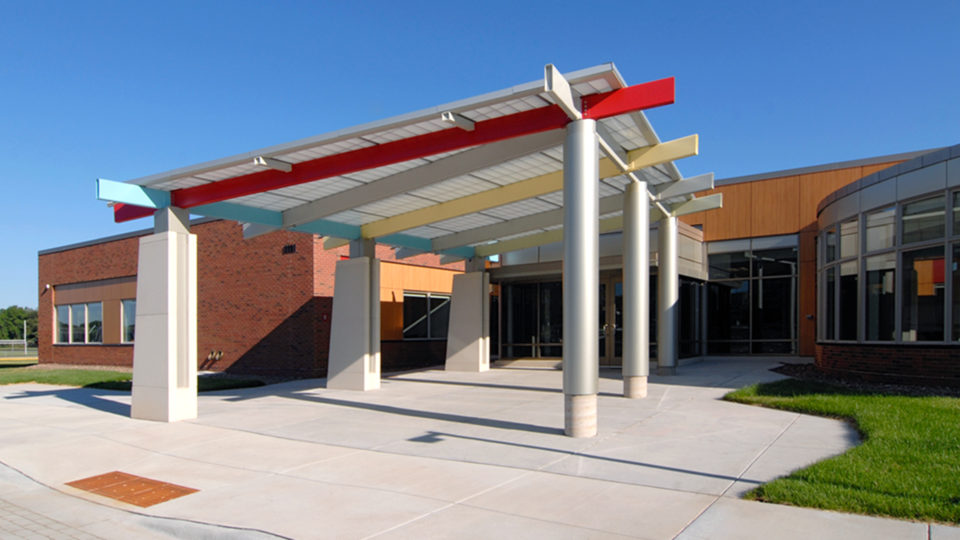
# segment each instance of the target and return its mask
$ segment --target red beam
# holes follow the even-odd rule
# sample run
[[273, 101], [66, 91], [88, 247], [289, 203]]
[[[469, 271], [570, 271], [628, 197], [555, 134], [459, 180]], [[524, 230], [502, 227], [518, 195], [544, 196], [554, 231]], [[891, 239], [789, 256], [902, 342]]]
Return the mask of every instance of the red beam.
[[582, 98], [582, 112], [584, 118], [600, 119], [674, 103], [675, 99], [675, 79], [672, 77], [624, 88], [605, 93], [588, 95]]
[[554, 105], [487, 120], [476, 123], [474, 131], [466, 131], [459, 128], [451, 128], [295, 164], [289, 173], [273, 170], [267, 170], [203, 185], [177, 190], [172, 193], [172, 204], [179, 207], [188, 208], [345, 174], [365, 170], [468, 147], [561, 128], [568, 122], [568, 117], [560, 108]]
[[[570, 121], [567, 116], [557, 105], [553, 105], [478, 122], [473, 131], [452, 128], [295, 164], [290, 173], [274, 170], [266, 170], [198, 186], [176, 190], [171, 193], [172, 206], [189, 208], [383, 166], [474, 146], [561, 128]], [[599, 94], [582, 97], [583, 117], [595, 120], [674, 103], [674, 78], [668, 78]], [[114, 206], [115, 221], [124, 221], [152, 215], [153, 209], [118, 204]]]
[[127, 204], [119, 203], [115, 203], [113, 207], [114, 215], [114, 220], [118, 223], [151, 216], [156, 212], [156, 209], [143, 207]]

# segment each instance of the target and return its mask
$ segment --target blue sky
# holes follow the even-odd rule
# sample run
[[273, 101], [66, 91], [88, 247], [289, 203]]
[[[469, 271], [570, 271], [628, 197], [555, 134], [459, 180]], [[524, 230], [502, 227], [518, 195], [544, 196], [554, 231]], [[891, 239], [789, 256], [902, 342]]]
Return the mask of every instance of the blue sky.
[[677, 103], [647, 113], [662, 139], [700, 133], [701, 155], [677, 163], [686, 176], [713, 170], [720, 178], [950, 145], [960, 143], [960, 2], [601, 2], [282, 2], [31, 2], [0, 1], [0, 221], [0, 305], [37, 306], [37, 251], [151, 226], [146, 220], [115, 225], [108, 207], [95, 200], [95, 178], [126, 180], [408, 112], [538, 79], [546, 62], [568, 71], [613, 61], [631, 85], [672, 75], [677, 78]]

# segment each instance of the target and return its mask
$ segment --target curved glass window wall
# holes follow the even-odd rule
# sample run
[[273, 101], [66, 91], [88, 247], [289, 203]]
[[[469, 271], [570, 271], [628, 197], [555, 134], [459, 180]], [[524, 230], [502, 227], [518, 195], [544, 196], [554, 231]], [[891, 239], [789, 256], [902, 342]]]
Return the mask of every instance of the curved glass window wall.
[[818, 244], [819, 321], [818, 336], [820, 341], [883, 343], [939, 343], [960, 341], [960, 191], [944, 190], [864, 211], [821, 228]]

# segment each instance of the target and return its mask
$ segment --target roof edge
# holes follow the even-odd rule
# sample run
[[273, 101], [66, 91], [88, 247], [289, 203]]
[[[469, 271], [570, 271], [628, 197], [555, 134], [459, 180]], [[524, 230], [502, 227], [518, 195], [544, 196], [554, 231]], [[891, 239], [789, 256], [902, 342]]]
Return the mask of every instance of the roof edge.
[[[83, 248], [106, 243], [144, 236], [153, 233], [153, 228], [148, 228], [94, 239], [80, 242], [46, 249], [38, 251], [38, 256], [40, 256]], [[193, 226], [223, 220], [220, 218], [204, 217], [191, 220], [189, 225]]]
[[743, 183], [795, 175], [808, 174], [854, 167], [880, 164], [888, 162], [909, 160], [942, 149], [943, 147], [936, 148], [850, 160], [817, 165], [741, 176], [728, 178], [715, 181], [715, 186]]
[[[332, 131], [254, 150], [128, 180], [125, 182], [137, 185], [148, 186], [167, 181], [208, 172], [217, 169], [245, 163], [260, 155], [267, 156], [293, 152], [321, 144], [327, 144], [350, 138], [362, 136], [373, 131], [396, 128], [404, 125], [421, 121], [432, 116], [437, 116], [446, 111], [455, 111], [468, 107], [480, 106], [503, 99], [517, 97], [541, 91], [543, 86], [543, 80], [541, 79], [422, 109], [354, 126], [350, 126]], [[571, 84], [599, 76], [609, 75], [623, 86], [626, 86], [616, 67], [612, 62], [598, 65], [563, 74]]]

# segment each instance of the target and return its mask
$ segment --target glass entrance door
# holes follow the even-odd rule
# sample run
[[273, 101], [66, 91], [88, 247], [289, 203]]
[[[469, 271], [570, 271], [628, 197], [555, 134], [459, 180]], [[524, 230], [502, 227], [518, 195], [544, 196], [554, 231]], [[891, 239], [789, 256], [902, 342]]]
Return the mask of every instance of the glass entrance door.
[[622, 278], [618, 275], [601, 277], [599, 296], [600, 308], [600, 325], [599, 360], [601, 365], [619, 365], [622, 361], [622, 322], [623, 294]]

